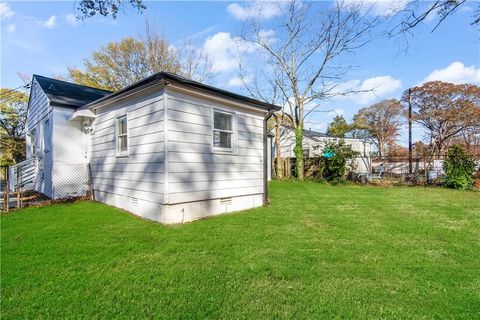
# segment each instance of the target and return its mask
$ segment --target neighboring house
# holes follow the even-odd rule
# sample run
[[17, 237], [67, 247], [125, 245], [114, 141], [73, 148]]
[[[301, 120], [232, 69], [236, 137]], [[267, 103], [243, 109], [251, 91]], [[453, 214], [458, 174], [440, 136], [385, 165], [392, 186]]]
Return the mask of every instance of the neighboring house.
[[[372, 148], [371, 143], [363, 139], [347, 138], [339, 138], [330, 136], [326, 134], [310, 130], [303, 130], [303, 154], [305, 159], [312, 158], [322, 154], [326, 141], [344, 140], [347, 145], [351, 145], [353, 150], [359, 152], [359, 156], [354, 159], [354, 171], [358, 173], [371, 173], [371, 156]], [[281, 152], [282, 158], [294, 158], [295, 136], [293, 129], [289, 127], [282, 128], [281, 142]]]
[[[72, 165], [83, 164], [83, 168], [89, 167], [95, 200], [128, 210], [139, 216], [164, 223], [178, 223], [218, 214], [261, 206], [267, 201], [267, 165], [268, 161], [266, 119], [279, 107], [193, 81], [167, 73], [157, 73], [117, 92], [113, 93], [37, 76], [33, 77], [28, 116], [27, 161], [44, 162], [40, 171], [42, 183], [36, 185], [35, 189], [55, 199], [56, 180], [61, 182], [54, 171], [45, 168], [54, 167], [57, 161]], [[78, 194], [85, 193], [85, 186], [71, 183], [77, 179], [67, 178], [72, 172], [58, 172], [58, 176], [68, 179]], [[74, 172], [81, 175], [85, 172]]]

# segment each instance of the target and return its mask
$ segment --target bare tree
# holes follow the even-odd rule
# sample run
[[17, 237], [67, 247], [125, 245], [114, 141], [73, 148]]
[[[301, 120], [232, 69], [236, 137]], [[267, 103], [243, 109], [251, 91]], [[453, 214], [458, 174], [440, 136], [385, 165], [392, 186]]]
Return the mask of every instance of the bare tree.
[[305, 119], [314, 112], [320, 105], [321, 100], [337, 95], [344, 95], [349, 92], [341, 92], [339, 85], [349, 67], [342, 58], [364, 45], [369, 39], [370, 31], [377, 24], [378, 19], [351, 3], [336, 2], [330, 6], [319, 4], [296, 1], [278, 2], [279, 9], [281, 13], [280, 18], [267, 21], [256, 18], [248, 20], [243, 27], [241, 35], [242, 42], [253, 47], [256, 52], [254, 68], [261, 68], [262, 72], [253, 74], [257, 82], [267, 86], [276, 86], [285, 102], [285, 115], [289, 118], [295, 133], [296, 141], [294, 151], [296, 159], [295, 171], [298, 179], [303, 179], [304, 163], [302, 148], [303, 140], [303, 131]]
[[212, 62], [210, 58], [206, 52], [200, 48], [188, 41], [181, 41], [180, 47], [175, 49], [178, 59], [180, 66], [180, 75], [193, 80], [206, 83], [210, 82], [213, 76], [212, 69]]
[[[395, 19], [400, 19], [400, 23], [396, 25], [389, 33], [392, 35], [396, 35], [402, 33], [409, 32], [430, 17], [437, 16], [438, 18], [431, 31], [435, 31], [442, 22], [467, 4], [467, 0], [448, 0], [424, 1], [414, 0], [407, 3], [404, 9], [398, 11], [394, 16]], [[472, 19], [470, 24], [474, 26], [480, 26], [480, 3], [477, 1], [471, 1], [470, 5], [475, 5], [478, 7], [473, 12]]]
[[[247, 90], [248, 94], [258, 100], [281, 106], [285, 105], [285, 100], [280, 90], [280, 86], [284, 85], [284, 81], [281, 73], [279, 73], [277, 69], [270, 73], [265, 72], [263, 68], [259, 70], [257, 69], [245, 69], [242, 58], [237, 56], [238, 66], [238, 77], [244, 88]], [[268, 124], [268, 129], [274, 132], [275, 137], [274, 141], [275, 157], [275, 177], [278, 179], [282, 179], [284, 175], [282, 163], [282, 148], [281, 141], [283, 134], [287, 127], [292, 125], [290, 119], [283, 110], [278, 112], [274, 113]]]

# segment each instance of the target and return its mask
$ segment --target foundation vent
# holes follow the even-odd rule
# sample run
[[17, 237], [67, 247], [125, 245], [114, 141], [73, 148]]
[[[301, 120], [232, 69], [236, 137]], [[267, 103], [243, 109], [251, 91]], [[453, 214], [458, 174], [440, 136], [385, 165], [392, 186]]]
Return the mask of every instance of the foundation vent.
[[228, 198], [221, 198], [220, 200], [220, 204], [223, 205], [231, 205], [232, 203], [232, 198], [230, 197]]
[[138, 199], [136, 198], [130, 198], [130, 202], [132, 206], [138, 206]]

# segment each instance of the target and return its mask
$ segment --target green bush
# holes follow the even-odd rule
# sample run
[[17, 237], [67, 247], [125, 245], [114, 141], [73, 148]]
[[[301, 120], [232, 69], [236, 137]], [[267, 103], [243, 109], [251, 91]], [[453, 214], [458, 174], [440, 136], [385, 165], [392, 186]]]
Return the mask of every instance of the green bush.
[[443, 165], [445, 173], [444, 186], [451, 188], [465, 190], [473, 187], [475, 182], [475, 171], [476, 165], [473, 156], [471, 155], [459, 145], [453, 145], [448, 149], [447, 156]]
[[318, 179], [336, 183], [345, 181], [348, 171], [353, 169], [353, 159], [359, 155], [359, 152], [352, 150], [351, 145], [346, 145], [344, 139], [334, 140], [326, 142], [322, 150], [322, 154], [314, 158], [314, 167], [315, 165], [314, 177]]

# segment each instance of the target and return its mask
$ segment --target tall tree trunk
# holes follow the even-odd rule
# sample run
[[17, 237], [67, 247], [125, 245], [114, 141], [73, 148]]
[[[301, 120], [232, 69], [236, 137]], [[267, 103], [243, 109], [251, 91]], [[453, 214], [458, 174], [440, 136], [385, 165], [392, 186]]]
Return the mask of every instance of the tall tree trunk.
[[383, 150], [384, 146], [383, 141], [380, 139], [378, 139], [378, 150], [380, 161], [383, 161], [384, 159], [384, 154]]
[[302, 180], [304, 180], [304, 167], [303, 146], [303, 125], [302, 123], [296, 127], [295, 130], [295, 141], [296, 143], [294, 149], [295, 156], [296, 160], [295, 165], [295, 172], [297, 179]]
[[281, 153], [281, 123], [277, 122], [275, 126], [275, 146], [276, 158], [275, 163], [276, 167], [275, 168], [276, 178], [279, 179], [283, 179], [284, 175], [283, 171], [283, 167]]

